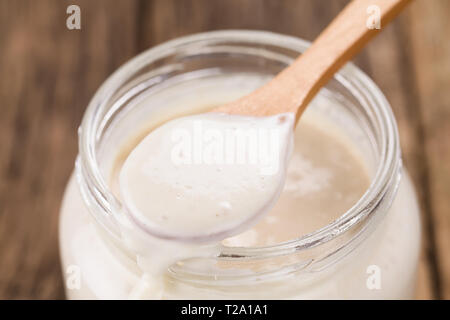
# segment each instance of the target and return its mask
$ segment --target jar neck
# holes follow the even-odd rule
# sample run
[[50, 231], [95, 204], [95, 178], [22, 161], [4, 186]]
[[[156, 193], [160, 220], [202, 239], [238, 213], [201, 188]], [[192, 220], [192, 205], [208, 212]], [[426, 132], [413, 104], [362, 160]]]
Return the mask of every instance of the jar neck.
[[[99, 89], [89, 104], [79, 130], [79, 154], [76, 164], [77, 177], [82, 195], [90, 212], [100, 226], [117, 243], [121, 243], [122, 206], [119, 199], [114, 196], [102, 172], [98, 155], [103, 140], [117, 117], [129, 107], [128, 102], [138, 98], [141, 94], [162, 85], [177, 71], [180, 77], [185, 69], [179, 66], [190, 58], [213, 52], [217, 52], [230, 55], [240, 50], [248, 55], [254, 55], [261, 60], [267, 59], [277, 60], [281, 65], [289, 63], [309, 46], [308, 42], [296, 38], [259, 31], [219, 31], [189, 36], [175, 40], [149, 50], [136, 57], [116, 71]], [[338, 92], [340, 99], [348, 99], [353, 108], [354, 114], [365, 128], [377, 166], [370, 187], [354, 206], [335, 221], [316, 231], [293, 240], [266, 247], [229, 248], [224, 246], [216, 259], [236, 262], [249, 261], [274, 261], [281, 257], [298, 256], [294, 263], [263, 272], [269, 277], [301, 270], [306, 268], [319, 270], [355, 248], [377, 224], [392, 203], [400, 180], [401, 162], [398, 136], [395, 121], [388, 103], [382, 93], [370, 79], [352, 64], [347, 64], [327, 87], [330, 93]], [[221, 279], [214, 275], [196, 273], [194, 276], [181, 268], [174, 268], [172, 273], [181, 278], [194, 277], [208, 282], [213, 276], [216, 283]], [[239, 276], [223, 275], [224, 281], [239, 280]]]

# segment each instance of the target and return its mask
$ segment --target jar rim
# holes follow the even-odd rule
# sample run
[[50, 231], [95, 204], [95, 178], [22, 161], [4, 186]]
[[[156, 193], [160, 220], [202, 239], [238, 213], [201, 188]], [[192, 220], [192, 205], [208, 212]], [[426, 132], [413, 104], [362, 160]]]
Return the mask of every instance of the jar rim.
[[[336, 73], [335, 77], [339, 82], [347, 84], [346, 88], [352, 88], [362, 93], [372, 106], [372, 114], [380, 125], [381, 141], [380, 161], [369, 187], [360, 199], [347, 211], [334, 221], [319, 229], [295, 239], [268, 246], [256, 247], [225, 247], [221, 256], [238, 257], [266, 258], [288, 254], [301, 250], [311, 248], [330, 241], [367, 219], [383, 199], [388, 189], [394, 184], [395, 190], [399, 182], [395, 175], [401, 170], [401, 156], [396, 122], [389, 104], [382, 92], [369, 77], [352, 63], [348, 63]], [[96, 124], [104, 125], [100, 118], [100, 112], [125, 79], [144, 66], [151, 60], [155, 60], [177, 50], [180, 46], [205, 41], [245, 41], [246, 43], [267, 44], [298, 51], [300, 47], [307, 48], [311, 42], [291, 36], [266, 31], [246, 30], [225, 30], [200, 33], [181, 37], [164, 43], [149, 49], [133, 58], [118, 69], [101, 85], [90, 102], [85, 112], [79, 131], [79, 155], [77, 161], [77, 176], [83, 197], [93, 197], [97, 203], [106, 213], [113, 222], [117, 224], [114, 214], [120, 208], [120, 204], [113, 194], [100, 172], [96, 157], [95, 143], [100, 139], [95, 128]]]

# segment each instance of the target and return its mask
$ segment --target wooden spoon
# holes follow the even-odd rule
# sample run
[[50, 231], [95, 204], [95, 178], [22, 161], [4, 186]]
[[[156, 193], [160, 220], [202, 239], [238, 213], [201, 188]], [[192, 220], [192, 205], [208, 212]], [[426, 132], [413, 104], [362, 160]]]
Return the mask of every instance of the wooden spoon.
[[[369, 28], [366, 23], [371, 14], [379, 17], [382, 26], [386, 25], [410, 1], [406, 0], [353, 0], [344, 9], [322, 33], [307, 51], [298, 58], [294, 63], [277, 75], [274, 79], [252, 93], [232, 103], [227, 104], [213, 110], [213, 112], [252, 116], [270, 116], [285, 113], [294, 113], [298, 119], [308, 104], [321, 87], [331, 78], [336, 71], [368, 42], [379, 30]], [[202, 234], [192, 234], [195, 230], [183, 235], [171, 233], [166, 230], [156, 230], [160, 225], [142, 219], [145, 214], [135, 215], [139, 210], [129, 212], [130, 217], [149, 232], [159, 237], [172, 240], [204, 242], [213, 240], [221, 240], [237, 232], [241, 228], [255, 222], [257, 218], [266, 212], [275, 199], [276, 193], [273, 198], [269, 199], [262, 212], [249, 213], [254, 216], [245, 216], [243, 222], [237, 225], [232, 223], [225, 224], [224, 229], [218, 229], [213, 232], [206, 228], [201, 230]], [[145, 139], [128, 158], [122, 169], [121, 180], [124, 186], [123, 191], [125, 195], [130, 194], [130, 190], [142, 188], [146, 183], [135, 184], [139, 179], [140, 173], [133, 169], [139, 167], [148, 149], [161, 148], [158, 144], [152, 145], [159, 140]], [[275, 175], [274, 181], [279, 181], [282, 185], [284, 175]], [[145, 186], [157, 188], [153, 182]], [[158, 161], [165, 161], [163, 152]], [[142, 199], [141, 203], [146, 203], [147, 199]], [[228, 183], [228, 179], [223, 179], [224, 183]], [[129, 195], [123, 199], [132, 199]]]
[[284, 113], [295, 113], [297, 121], [308, 104], [323, 85], [327, 83], [338, 70], [349, 60], [374, 36], [381, 30], [370, 26], [370, 19], [379, 19], [381, 28], [387, 25], [411, 0], [352, 0], [319, 36], [308, 49], [289, 66], [268, 83], [241, 99], [214, 109], [211, 111], [232, 114], [254, 116], [269, 116]]

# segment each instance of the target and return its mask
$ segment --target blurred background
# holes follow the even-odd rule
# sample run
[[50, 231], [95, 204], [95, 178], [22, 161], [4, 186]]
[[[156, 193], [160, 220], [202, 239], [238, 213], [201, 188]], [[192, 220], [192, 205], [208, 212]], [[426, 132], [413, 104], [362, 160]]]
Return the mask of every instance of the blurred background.
[[[193, 33], [221, 29], [253, 29], [268, 30], [313, 40], [319, 33], [346, 4], [347, 0], [81, 0], [0, 0], [0, 299], [59, 299], [64, 297], [58, 250], [58, 213], [65, 185], [72, 171], [77, 151], [77, 128], [90, 98], [102, 82], [119, 66], [143, 50], [173, 38]], [[450, 0], [415, 0], [397, 20], [390, 25], [355, 58], [355, 63], [377, 83], [389, 100], [398, 121], [405, 163], [414, 181], [421, 204], [423, 227], [423, 249], [420, 264], [417, 297], [423, 299], [450, 298], [450, 82]], [[81, 30], [68, 30], [66, 26], [66, 9], [71, 3], [81, 7]]]

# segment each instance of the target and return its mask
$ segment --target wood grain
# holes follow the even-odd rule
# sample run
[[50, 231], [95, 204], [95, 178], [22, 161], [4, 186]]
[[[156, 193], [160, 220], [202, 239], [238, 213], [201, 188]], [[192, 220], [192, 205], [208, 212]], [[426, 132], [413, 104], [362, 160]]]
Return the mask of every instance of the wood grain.
[[[191, 33], [222, 29], [263, 29], [313, 40], [348, 1], [342, 0], [227, 0], [114, 0], [63, 0], [0, 0], [0, 102], [0, 299], [30, 298], [34, 299], [63, 298], [62, 279], [59, 264], [57, 237], [58, 210], [66, 181], [72, 169], [77, 150], [76, 130], [89, 99], [107, 76], [121, 64], [141, 51], [167, 40]], [[419, 273], [418, 298], [450, 298], [450, 260], [447, 247], [450, 243], [450, 124], [450, 41], [449, 2], [445, 0], [415, 0], [406, 11], [355, 58], [356, 63], [374, 79], [390, 101], [398, 121], [405, 162], [416, 186], [422, 208], [424, 228], [424, 247]], [[69, 4], [79, 4], [82, 12], [82, 30], [70, 31], [65, 27], [66, 9]]]
[[135, 38], [128, 35], [135, 35], [136, 1], [119, 1], [112, 6], [110, 1], [78, 1], [82, 9], [82, 31], [69, 31], [65, 26], [67, 1], [15, 1], [1, 0], [0, 5], [0, 49], [0, 69], [2, 73], [0, 92], [2, 115], [0, 119], [0, 172], [1, 176], [0, 195], [0, 298], [63, 298], [63, 290], [58, 254], [58, 211], [65, 184], [72, 169], [77, 149], [76, 131], [88, 101], [102, 81], [123, 62], [135, 54]]
[[425, 154], [423, 163], [428, 173], [427, 180], [423, 181], [426, 194], [426, 212], [429, 216], [428, 228], [433, 232], [433, 248], [429, 245], [429, 254], [436, 265], [436, 272], [435, 286], [441, 298], [450, 299], [450, 257], [449, 252], [450, 238], [450, 107], [450, 23], [448, 16], [450, 5], [450, 1], [434, 1], [424, 2], [417, 2], [416, 8], [405, 22], [404, 27], [407, 39], [411, 62], [416, 80], [417, 102], [420, 108], [422, 123], [422, 130], [421, 151]]

